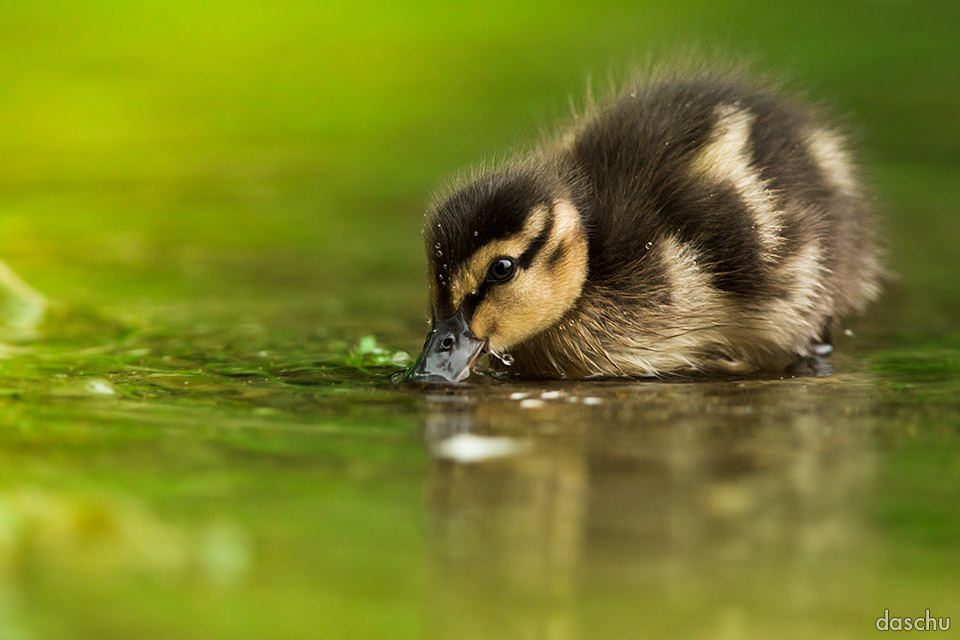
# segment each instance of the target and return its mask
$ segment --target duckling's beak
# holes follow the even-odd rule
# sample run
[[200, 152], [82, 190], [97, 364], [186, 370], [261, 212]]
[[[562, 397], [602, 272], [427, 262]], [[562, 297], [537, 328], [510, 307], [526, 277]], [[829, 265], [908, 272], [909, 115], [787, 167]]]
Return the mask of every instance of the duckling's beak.
[[478, 338], [472, 333], [461, 308], [453, 315], [435, 325], [428, 337], [420, 355], [404, 376], [403, 381], [418, 383], [458, 383], [467, 377], [476, 361], [485, 349], [487, 342]]

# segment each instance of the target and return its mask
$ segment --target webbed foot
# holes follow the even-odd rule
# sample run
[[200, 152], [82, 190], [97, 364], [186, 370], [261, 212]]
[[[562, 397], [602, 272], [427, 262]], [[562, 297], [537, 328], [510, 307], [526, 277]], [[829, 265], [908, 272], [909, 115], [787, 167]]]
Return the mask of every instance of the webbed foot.
[[833, 374], [833, 368], [827, 357], [815, 354], [800, 356], [787, 370], [787, 374], [798, 377], [825, 377]]
[[786, 370], [790, 374], [796, 376], [803, 376], [824, 377], [833, 374], [833, 369], [828, 359], [833, 351], [832, 338], [830, 326], [832, 322], [828, 321], [816, 339], [808, 347], [806, 354], [799, 354], [797, 360]]

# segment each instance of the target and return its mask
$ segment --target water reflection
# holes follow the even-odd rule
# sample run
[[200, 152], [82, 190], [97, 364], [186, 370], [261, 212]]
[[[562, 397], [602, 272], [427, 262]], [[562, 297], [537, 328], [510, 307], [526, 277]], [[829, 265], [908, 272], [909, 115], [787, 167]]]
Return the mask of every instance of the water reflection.
[[[430, 609], [436, 637], [477, 638], [557, 638], [636, 637], [640, 631], [699, 637], [740, 637], [772, 632], [783, 638], [784, 617], [800, 638], [822, 629], [817, 624], [861, 633], [870, 630], [849, 594], [867, 589], [864, 559], [871, 545], [861, 506], [874, 476], [869, 437], [870, 382], [862, 377], [839, 377], [795, 381], [563, 386], [520, 389], [514, 386], [427, 396], [424, 433], [432, 458], [428, 487], [431, 540], [436, 561], [435, 596]], [[439, 454], [452, 437], [463, 434], [525, 443], [514, 454], [479, 460]], [[826, 607], [836, 613], [829, 622], [803, 615]]]

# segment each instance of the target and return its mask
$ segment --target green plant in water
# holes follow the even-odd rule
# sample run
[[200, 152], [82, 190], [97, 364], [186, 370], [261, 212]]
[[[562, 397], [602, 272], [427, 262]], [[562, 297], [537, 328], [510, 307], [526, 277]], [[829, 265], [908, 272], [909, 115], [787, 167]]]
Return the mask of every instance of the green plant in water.
[[357, 344], [350, 351], [345, 360], [347, 366], [363, 369], [372, 366], [387, 366], [408, 367], [412, 361], [410, 355], [404, 351], [397, 351], [393, 352], [378, 345], [375, 337], [371, 335], [362, 337]]

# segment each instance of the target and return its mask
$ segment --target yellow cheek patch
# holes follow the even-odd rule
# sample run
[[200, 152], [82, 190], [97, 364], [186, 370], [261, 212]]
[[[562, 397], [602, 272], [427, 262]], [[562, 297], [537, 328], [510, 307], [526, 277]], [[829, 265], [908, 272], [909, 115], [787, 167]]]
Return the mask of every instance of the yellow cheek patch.
[[[573, 306], [580, 294], [587, 274], [587, 240], [583, 231], [579, 213], [569, 201], [558, 201], [553, 208], [554, 224], [547, 242], [539, 252], [528, 269], [519, 269], [512, 281], [491, 287], [473, 315], [470, 328], [477, 337], [487, 338], [494, 349], [507, 348], [537, 334], [555, 324]], [[562, 244], [564, 249], [557, 260], [550, 259]]]

